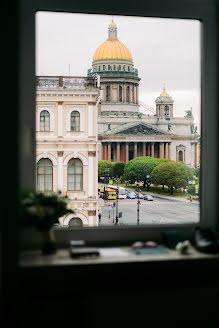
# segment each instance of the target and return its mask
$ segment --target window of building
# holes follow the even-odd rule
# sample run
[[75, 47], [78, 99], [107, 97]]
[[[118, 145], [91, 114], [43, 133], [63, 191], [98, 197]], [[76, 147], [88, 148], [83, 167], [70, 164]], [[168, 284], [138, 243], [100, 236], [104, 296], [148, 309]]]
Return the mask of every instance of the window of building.
[[43, 110], [42, 112], [41, 110], [40, 117], [40, 131], [50, 131], [50, 115], [48, 111]]
[[128, 66], [128, 71], [130, 71], [130, 66]]
[[106, 101], [110, 101], [110, 86], [106, 86]]
[[107, 66], [103, 65], [103, 71], [105, 71], [106, 67]]
[[123, 65], [123, 71], [125, 71], [125, 65]]
[[40, 159], [37, 164], [37, 191], [52, 191], [53, 189], [53, 167], [52, 163], [50, 159]]
[[124, 98], [122, 96], [123, 90], [122, 86], [119, 86], [119, 101], [122, 102], [122, 98]]
[[169, 116], [169, 106], [166, 105], [164, 111], [165, 116]]
[[83, 190], [83, 165], [80, 159], [71, 159], [68, 164], [67, 175], [68, 185], [67, 187], [68, 191], [78, 191]]
[[183, 161], [183, 152], [181, 149], [178, 154], [178, 161]]
[[121, 68], [121, 65], [118, 65], [118, 69], [120, 72]]
[[71, 131], [80, 131], [80, 115], [78, 111], [75, 111], [71, 112]]
[[82, 227], [83, 225], [83, 223], [81, 219], [77, 217], [75, 217], [70, 220], [68, 225], [72, 227]]

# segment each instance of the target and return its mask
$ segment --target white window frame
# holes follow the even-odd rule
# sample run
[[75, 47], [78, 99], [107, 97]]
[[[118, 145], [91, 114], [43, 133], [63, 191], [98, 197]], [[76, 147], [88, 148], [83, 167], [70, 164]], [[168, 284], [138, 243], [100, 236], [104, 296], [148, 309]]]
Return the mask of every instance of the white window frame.
[[[58, 2], [51, 2], [47, 0], [39, 0], [33, 3], [24, 0], [19, 3], [19, 11], [20, 15], [19, 24], [19, 74], [18, 79], [19, 109], [19, 185], [22, 190], [29, 188], [35, 188], [35, 181], [33, 173], [33, 169], [35, 166], [35, 158], [34, 156], [36, 147], [35, 140], [35, 104], [36, 100], [35, 96], [36, 92], [35, 87], [35, 12], [42, 10], [60, 12], [76, 12], [98, 14], [111, 14], [169, 18], [196, 19], [202, 21], [201, 32], [201, 73], [202, 77], [201, 86], [202, 91], [201, 98], [201, 106], [202, 110], [201, 115], [202, 124], [201, 137], [201, 164], [200, 195], [201, 199], [200, 208], [201, 212], [200, 219], [200, 227], [219, 227], [217, 191], [218, 187], [218, 170], [217, 119], [215, 119], [218, 114], [217, 91], [217, 55], [216, 51], [217, 39], [217, 34], [216, 7], [211, 3], [201, 1], [193, 3], [183, 0], [176, 4], [175, 2], [167, 0], [164, 7], [161, 0], [154, 2], [141, 3], [133, 14], [133, 7], [127, 5], [124, 11], [122, 10], [116, 11], [111, 3], [107, 9], [99, 8], [95, 8], [95, 1], [89, 4], [89, 9], [85, 3], [76, 3], [69, 0], [65, 0]], [[105, 238], [110, 242], [116, 238], [121, 241], [134, 239], [159, 237], [166, 228], [171, 229], [170, 225], [154, 226], [146, 226], [132, 227], [104, 228], [98, 227], [92, 235], [92, 239]], [[186, 230], [191, 232], [192, 225], [173, 225], [172, 228], [180, 230], [182, 233]], [[84, 234], [88, 235], [90, 229], [96, 228], [85, 228]], [[30, 138], [31, 142], [27, 142], [27, 138]], [[23, 88], [25, 84], [29, 88]]]

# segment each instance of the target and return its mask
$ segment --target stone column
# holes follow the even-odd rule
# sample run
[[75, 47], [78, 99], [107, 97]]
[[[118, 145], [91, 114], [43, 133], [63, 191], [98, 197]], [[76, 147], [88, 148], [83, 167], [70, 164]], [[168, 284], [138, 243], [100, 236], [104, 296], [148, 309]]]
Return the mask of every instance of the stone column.
[[133, 86], [134, 90], [134, 97], [133, 102], [136, 103], [136, 86], [135, 85]]
[[120, 160], [120, 144], [121, 143], [117, 142], [117, 157], [116, 155], [117, 159], [117, 162], [121, 161]]
[[125, 149], [125, 162], [127, 163], [129, 160], [129, 144], [130, 143], [126, 142]]
[[105, 160], [105, 145], [106, 144], [102, 143], [102, 160]]
[[151, 145], [151, 157], [155, 158], [154, 157], [154, 142], [152, 142]]
[[167, 143], [164, 143], [164, 158], [167, 159]]
[[104, 143], [104, 145], [105, 153], [104, 151], [105, 155], [104, 156], [105, 160], [108, 160], [108, 148], [107, 143]]
[[136, 94], [137, 104], [139, 104], [139, 87], [137, 86], [136, 90]]
[[60, 191], [62, 195], [63, 193], [63, 151], [58, 151], [58, 191]]
[[142, 154], [144, 158], [146, 155], [146, 144], [147, 143], [143, 142], [143, 154]]
[[159, 144], [159, 158], [164, 158], [163, 154], [164, 152], [164, 144], [165, 143], [161, 142]]
[[108, 156], [107, 160], [110, 161], [111, 161], [111, 144], [112, 143], [108, 142]]
[[169, 141], [168, 146], [168, 159], [171, 160], [171, 144]]
[[147, 145], [147, 156], [151, 156], [151, 146], [149, 142]]
[[58, 137], [62, 137], [63, 135], [63, 102], [58, 102]]
[[194, 143], [194, 165], [196, 169], [197, 166], [197, 143]]
[[134, 144], [134, 158], [138, 157], [137, 156], [137, 145], [138, 145], [136, 141]]
[[126, 102], [126, 86], [127, 85], [123, 84], [123, 103]]
[[113, 100], [113, 86], [114, 85], [110, 84], [110, 102], [114, 101]]
[[129, 103], [133, 102], [132, 101], [132, 87], [133, 86], [129, 85]]
[[119, 83], [117, 86], [117, 102], [119, 102]]

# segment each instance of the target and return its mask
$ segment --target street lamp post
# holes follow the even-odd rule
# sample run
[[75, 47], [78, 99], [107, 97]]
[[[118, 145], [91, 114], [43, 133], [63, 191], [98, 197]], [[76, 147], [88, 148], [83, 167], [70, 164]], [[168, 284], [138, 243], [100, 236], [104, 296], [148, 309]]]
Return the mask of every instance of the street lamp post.
[[139, 226], [139, 207], [140, 203], [139, 198], [139, 184], [137, 184], [137, 191], [138, 195], [137, 202], [137, 223]]
[[116, 218], [115, 225], [119, 224], [118, 223], [118, 216], [119, 218], [118, 211], [118, 197], [119, 193], [118, 184], [118, 178], [116, 178], [117, 182], [116, 198]]

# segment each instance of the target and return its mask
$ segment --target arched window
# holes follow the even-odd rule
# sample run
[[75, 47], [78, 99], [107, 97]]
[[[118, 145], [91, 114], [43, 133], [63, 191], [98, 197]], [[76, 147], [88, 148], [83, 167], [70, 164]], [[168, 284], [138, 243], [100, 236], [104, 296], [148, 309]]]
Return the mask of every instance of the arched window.
[[53, 189], [53, 167], [52, 163], [50, 159], [40, 159], [37, 164], [37, 191], [52, 191]]
[[106, 86], [106, 101], [110, 101], [110, 86]]
[[178, 161], [183, 161], [183, 152], [181, 149], [178, 154]]
[[78, 111], [72, 111], [71, 114], [71, 131], [80, 131], [80, 115]]
[[43, 110], [42, 112], [41, 110], [40, 117], [40, 131], [50, 131], [50, 115], [48, 111]]
[[125, 71], [125, 65], [123, 65], [123, 71]]
[[129, 102], [129, 85], [126, 89], [126, 102]]
[[122, 98], [124, 98], [122, 96], [123, 90], [122, 86], [119, 86], [119, 101], [122, 102]]
[[83, 190], [83, 167], [82, 163], [80, 159], [71, 159], [68, 164], [68, 168], [67, 172], [68, 178], [68, 187], [67, 185], [68, 191], [78, 191]]
[[166, 105], [164, 110], [164, 114], [165, 116], [169, 116], [169, 106]]
[[69, 226], [80, 227], [84, 226], [83, 225], [83, 223], [81, 219], [77, 217], [72, 218], [69, 222]]

